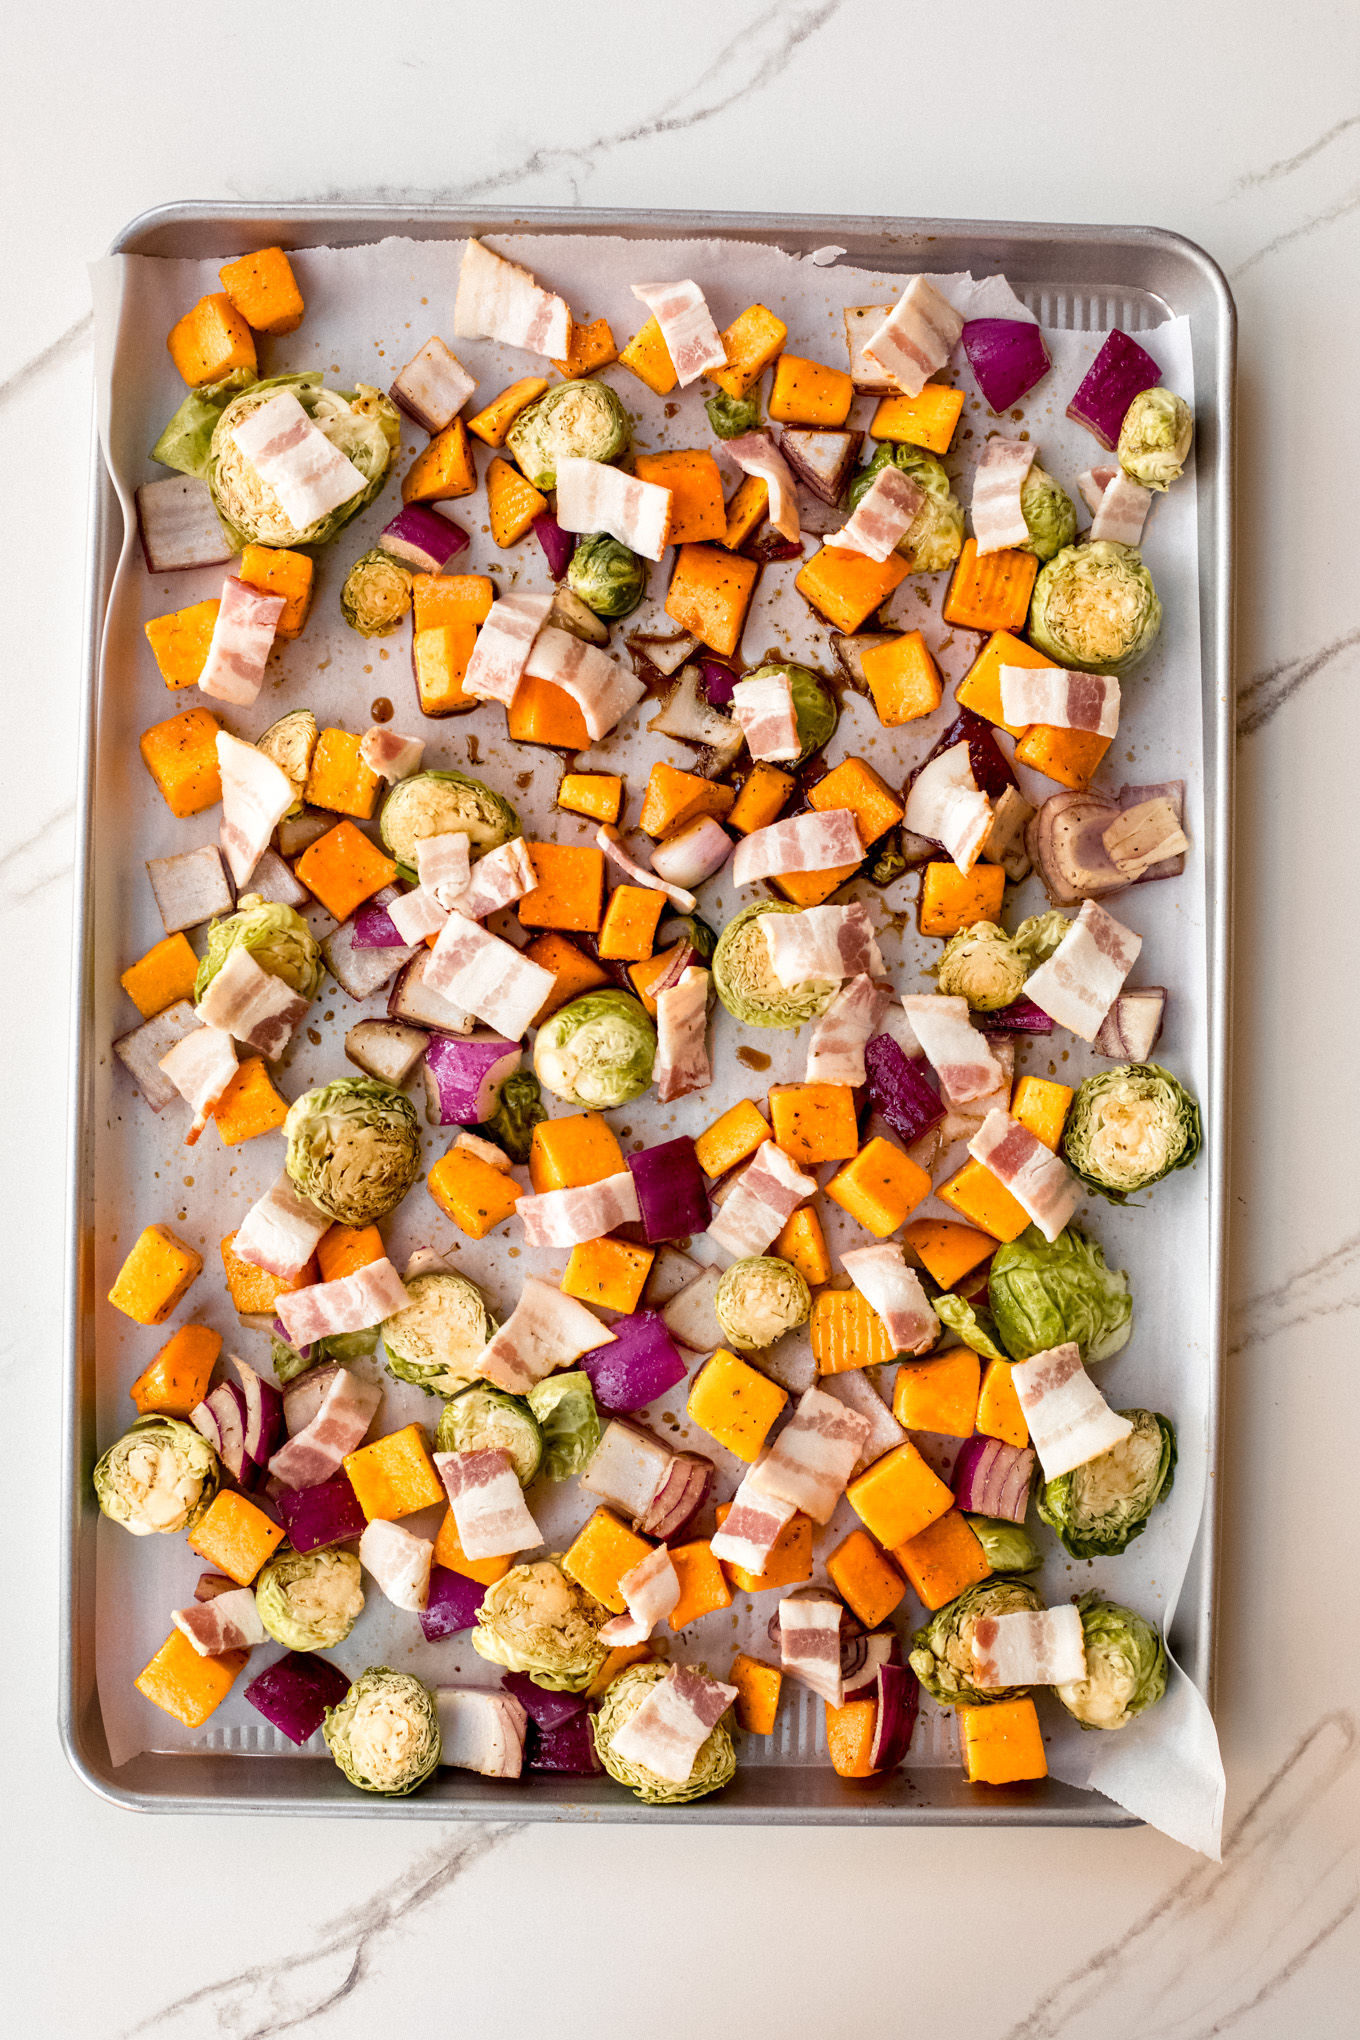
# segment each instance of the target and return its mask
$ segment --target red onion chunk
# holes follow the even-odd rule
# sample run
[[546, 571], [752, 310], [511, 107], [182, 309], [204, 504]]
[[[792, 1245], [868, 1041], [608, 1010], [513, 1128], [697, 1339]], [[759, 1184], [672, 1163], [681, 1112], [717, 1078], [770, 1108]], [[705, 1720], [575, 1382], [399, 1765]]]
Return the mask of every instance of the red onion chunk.
[[1159, 987], [1139, 987], [1119, 994], [1097, 1033], [1093, 1045], [1095, 1052], [1112, 1060], [1145, 1063], [1149, 1060], [1162, 1029], [1167, 997], [1166, 989]]
[[715, 1464], [698, 1454], [684, 1453], [676, 1455], [644, 1515], [633, 1526], [641, 1533], [660, 1540], [670, 1540], [677, 1536], [705, 1504], [712, 1489], [715, 1476]]
[[998, 318], [988, 318], [966, 322], [960, 339], [982, 394], [992, 411], [1000, 414], [1015, 404], [1047, 374], [1052, 364], [1040, 327], [1032, 322]]
[[1151, 356], [1123, 331], [1116, 329], [1110, 332], [1068, 406], [1066, 415], [1088, 428], [1107, 449], [1115, 450], [1124, 418], [1136, 395], [1161, 383], [1161, 369]]
[[906, 1056], [899, 1044], [888, 1034], [874, 1036], [865, 1047], [865, 1065], [871, 1102], [876, 1113], [910, 1146], [946, 1116], [944, 1104], [917, 1064]]
[[739, 676], [729, 667], [716, 659], [705, 657], [700, 662], [703, 690], [710, 704], [715, 707], [726, 710], [730, 707], [734, 689]]
[[245, 1688], [244, 1699], [294, 1743], [304, 1745], [321, 1727], [327, 1709], [338, 1705], [350, 1689], [350, 1680], [337, 1666], [316, 1654], [292, 1651], [269, 1666]]
[[437, 1564], [431, 1567], [427, 1606], [418, 1613], [421, 1626], [427, 1642], [440, 1641], [473, 1627], [487, 1590], [486, 1585]]
[[255, 1485], [261, 1469], [246, 1452], [245, 1441], [247, 1410], [245, 1394], [235, 1383], [221, 1383], [191, 1414], [191, 1421], [214, 1446], [229, 1474], [246, 1490]]
[[610, 1327], [614, 1341], [584, 1355], [578, 1364], [590, 1379], [598, 1406], [611, 1413], [627, 1413], [647, 1406], [685, 1378], [688, 1369], [659, 1315], [646, 1310], [615, 1320]]
[[913, 775], [913, 780], [925, 765], [963, 741], [968, 743], [970, 764], [976, 787], [994, 801], [1008, 788], [1017, 785], [1011, 765], [996, 743], [992, 725], [967, 709], [961, 711]]
[[652, 854], [652, 869], [667, 883], [686, 889], [696, 888], [720, 871], [732, 854], [733, 840], [714, 817], [701, 817], [658, 845]]
[[435, 1034], [431, 1039], [424, 1058], [428, 1122], [439, 1125], [478, 1125], [494, 1117], [505, 1081], [518, 1070], [523, 1055], [521, 1046], [498, 1037], [457, 1039]]
[[353, 943], [356, 948], [408, 947], [391, 919], [388, 908], [402, 893], [402, 887], [389, 886], [384, 888], [355, 914], [353, 922]]
[[682, 1136], [625, 1158], [635, 1181], [645, 1238], [649, 1244], [690, 1237], [706, 1231], [711, 1216], [705, 1178], [698, 1162], [693, 1138]]
[[1048, 1034], [1052, 1032], [1054, 1024], [1052, 1018], [1030, 1000], [1020, 997], [1004, 1008], [985, 1014], [986, 1031]]
[[282, 1440], [284, 1425], [284, 1405], [282, 1393], [274, 1384], [265, 1380], [245, 1363], [233, 1355], [230, 1360], [238, 1375], [244, 1400], [244, 1451], [257, 1468], [265, 1465]]
[[963, 1511], [1017, 1523], [1025, 1522], [1035, 1457], [1032, 1447], [1016, 1447], [993, 1438], [976, 1435], [964, 1442], [955, 1464], [952, 1480], [957, 1505]]
[[886, 1771], [898, 1767], [907, 1755], [919, 1708], [919, 1683], [912, 1669], [899, 1663], [888, 1663], [880, 1666], [877, 1675], [877, 1711], [870, 1761], [874, 1771]]
[[525, 1743], [525, 1769], [579, 1775], [593, 1775], [603, 1768], [595, 1748], [589, 1713], [583, 1709], [553, 1726], [543, 1725], [530, 1718]]
[[405, 507], [384, 529], [378, 541], [380, 549], [401, 560], [414, 570], [436, 575], [445, 571], [449, 562], [470, 543], [468, 535], [455, 523], [425, 505], [413, 504]]
[[367, 1525], [367, 1519], [347, 1476], [342, 1470], [317, 1485], [303, 1489], [281, 1489], [276, 1498], [281, 1518], [290, 1543], [297, 1552], [307, 1552], [335, 1543], [360, 1538]]
[[548, 1690], [537, 1685], [528, 1675], [517, 1672], [507, 1672], [502, 1676], [501, 1687], [523, 1706], [531, 1721], [544, 1730], [553, 1730], [585, 1711], [587, 1704], [584, 1694]]
[[550, 512], [544, 511], [532, 520], [532, 527], [544, 552], [551, 576], [556, 581], [562, 580], [568, 570], [577, 542], [577, 534], [564, 530]]

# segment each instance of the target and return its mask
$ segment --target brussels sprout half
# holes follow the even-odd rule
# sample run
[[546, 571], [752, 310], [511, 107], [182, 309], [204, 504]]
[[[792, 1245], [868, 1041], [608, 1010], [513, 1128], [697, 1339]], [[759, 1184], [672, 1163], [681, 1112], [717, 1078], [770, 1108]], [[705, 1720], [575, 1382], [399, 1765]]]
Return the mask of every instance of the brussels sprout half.
[[965, 997], [973, 1011], [999, 1011], [1021, 995], [1025, 979], [1058, 948], [1070, 925], [1066, 917], [1055, 910], [1025, 919], [1011, 936], [995, 923], [980, 921], [958, 931], [949, 940], [935, 969], [940, 994]]
[[1028, 627], [1030, 640], [1039, 651], [1067, 668], [1125, 677], [1150, 652], [1161, 626], [1162, 608], [1151, 577], [1137, 549], [1108, 539], [1066, 547], [1039, 570], [1032, 595]]
[[477, 1130], [480, 1136], [500, 1147], [514, 1163], [521, 1165], [528, 1163], [534, 1127], [549, 1117], [543, 1104], [539, 1081], [530, 1070], [519, 1069], [507, 1078], [502, 1086], [497, 1108], [491, 1119], [482, 1123]]
[[477, 1287], [469, 1280], [452, 1272], [433, 1271], [408, 1278], [405, 1285], [412, 1302], [382, 1324], [382, 1339], [387, 1370], [394, 1378], [423, 1388], [429, 1394], [451, 1396], [476, 1379], [479, 1359], [497, 1328]]
[[1045, 563], [1076, 538], [1077, 518], [1075, 506], [1065, 491], [1036, 461], [1031, 466], [1021, 487], [1020, 507], [1030, 536], [1017, 549], [1031, 552]]
[[179, 1532], [194, 1525], [205, 1512], [217, 1493], [222, 1471], [213, 1448], [192, 1424], [169, 1416], [150, 1414], [138, 1418], [126, 1433], [105, 1452], [94, 1468], [93, 1481], [101, 1512], [136, 1536]]
[[375, 1222], [396, 1208], [419, 1174], [421, 1162], [419, 1127], [414, 1107], [402, 1092], [375, 1079], [342, 1078], [303, 1094], [291, 1105], [283, 1127], [287, 1139], [286, 1170], [296, 1187], [320, 1211], [338, 1223], [359, 1227]]
[[396, 1797], [409, 1794], [429, 1777], [439, 1763], [442, 1745], [436, 1704], [431, 1690], [412, 1675], [381, 1666], [366, 1669], [337, 1706], [326, 1711], [322, 1733], [336, 1763], [351, 1783], [363, 1790]]
[[413, 884], [418, 881], [417, 844], [424, 837], [463, 831], [468, 835], [472, 861], [524, 833], [520, 817], [508, 801], [478, 780], [455, 771], [425, 770], [397, 783], [387, 796], [380, 814], [380, 833], [384, 845], [402, 873]]
[[1087, 1671], [1084, 1680], [1054, 1687], [1056, 1697], [1083, 1729], [1119, 1731], [1163, 1697], [1167, 1686], [1168, 1660], [1163, 1639], [1155, 1626], [1133, 1610], [1103, 1600], [1097, 1592], [1082, 1595], [1077, 1603], [1082, 1622]]
[[625, 617], [638, 607], [646, 592], [649, 564], [608, 533], [585, 534], [578, 539], [567, 573], [568, 588], [598, 617], [613, 619]]
[[290, 817], [302, 812], [304, 791], [319, 737], [318, 723], [311, 709], [298, 709], [289, 712], [272, 724], [256, 741], [256, 747], [283, 771], [294, 791], [294, 802], [288, 813]]
[[555, 386], [518, 414], [505, 440], [522, 472], [535, 487], [545, 491], [555, 487], [557, 464], [565, 458], [584, 458], [607, 464], [621, 458], [631, 444], [631, 426], [628, 414], [615, 392], [605, 382], [581, 377]]
[[481, 1604], [472, 1638], [474, 1647], [485, 1659], [525, 1674], [546, 1690], [580, 1692], [592, 1684], [609, 1654], [597, 1635], [609, 1612], [568, 1577], [552, 1559], [516, 1566], [489, 1588]]
[[847, 508], [853, 512], [878, 473], [891, 464], [912, 478], [925, 492], [925, 500], [895, 550], [909, 560], [911, 572], [938, 572], [952, 566], [961, 553], [964, 537], [964, 515], [942, 463], [926, 450], [911, 445], [883, 443], [870, 462], [857, 473], [847, 494]]
[[1068, 1118], [1062, 1146], [1068, 1163], [1086, 1184], [1113, 1203], [1124, 1203], [1130, 1195], [1193, 1163], [1201, 1145], [1200, 1109], [1191, 1093], [1169, 1072], [1156, 1065], [1125, 1064], [1086, 1078], [1078, 1088]]
[[414, 578], [411, 569], [380, 547], [374, 547], [360, 557], [351, 568], [341, 589], [340, 606], [344, 621], [364, 638], [383, 637], [392, 634], [412, 608]]
[[550, 1376], [530, 1389], [526, 1399], [541, 1429], [544, 1449], [543, 1471], [550, 1480], [561, 1480], [583, 1472], [600, 1444], [601, 1427], [590, 1378], [582, 1371], [574, 1370]]
[[1191, 409], [1175, 392], [1156, 386], [1137, 395], [1125, 415], [1119, 435], [1117, 456], [1124, 473], [1141, 486], [1162, 493], [1181, 475], [1193, 438], [1194, 424]]
[[714, 1298], [714, 1310], [722, 1327], [736, 1350], [755, 1352], [770, 1346], [785, 1334], [807, 1321], [811, 1313], [811, 1294], [803, 1275], [786, 1260], [770, 1254], [739, 1259], [724, 1273]]
[[1135, 1408], [1120, 1412], [1135, 1428], [1109, 1451], [1042, 1485], [1037, 1504], [1040, 1517], [1054, 1529], [1071, 1556], [1084, 1559], [1121, 1554], [1144, 1530], [1155, 1506], [1172, 1492], [1177, 1452], [1175, 1430], [1168, 1419], [1156, 1412]]
[[982, 1545], [985, 1557], [994, 1574], [1022, 1574], [1037, 1570], [1042, 1565], [1042, 1554], [1024, 1525], [965, 1512], [965, 1519]]
[[256, 370], [242, 367], [216, 382], [191, 389], [170, 419], [151, 451], [150, 459], [197, 479], [206, 478], [213, 433], [224, 409], [242, 391], [258, 381]]
[[932, 1297], [932, 1306], [943, 1324], [953, 1331], [963, 1344], [982, 1357], [991, 1360], [1007, 1361], [1009, 1357], [997, 1341], [997, 1328], [989, 1313], [977, 1309], [963, 1297], [950, 1291]]
[[782, 985], [773, 971], [760, 917], [768, 913], [792, 913], [800, 911], [792, 905], [770, 900], [756, 902], [742, 909], [722, 931], [712, 961], [713, 984], [724, 1006], [739, 1022], [764, 1028], [794, 1028], [825, 1013], [840, 988], [836, 982], [814, 979], [792, 988]]
[[757, 429], [762, 421], [758, 388], [741, 398], [734, 398], [723, 391], [705, 401], [705, 409], [715, 436], [723, 440], [737, 438]]
[[968, 1589], [933, 1615], [928, 1623], [913, 1633], [909, 1662], [923, 1686], [941, 1705], [981, 1705], [1021, 1697], [1028, 1688], [980, 1689], [972, 1683], [972, 1642], [975, 1624], [982, 1617], [1042, 1609], [1043, 1604], [1036, 1591], [1016, 1578], [988, 1579]]
[[[257, 381], [230, 402], [222, 412], [212, 433], [206, 477], [218, 514], [239, 549], [247, 542], [281, 548], [325, 544], [377, 496], [400, 442], [400, 413], [378, 389], [360, 384], [353, 392], [323, 389], [320, 369]], [[244, 418], [284, 390], [293, 393], [312, 422], [365, 477], [365, 489], [305, 527], [296, 527], [285, 514], [274, 492], [234, 442], [234, 431]]]
[[195, 1000], [200, 1000], [234, 948], [243, 946], [262, 970], [283, 980], [302, 996], [314, 999], [325, 976], [320, 946], [302, 917], [286, 904], [264, 901], [259, 894], [247, 893], [241, 896], [235, 913], [210, 924], [207, 950], [199, 965], [195, 982]]
[[1111, 1358], [1131, 1337], [1133, 1309], [1125, 1273], [1107, 1268], [1101, 1247], [1070, 1225], [1050, 1244], [1032, 1224], [1014, 1241], [999, 1247], [989, 1271], [989, 1302], [1002, 1342], [1012, 1359], [1027, 1359], [1071, 1340], [1076, 1343], [1086, 1364]]
[[521, 1486], [526, 1488], [540, 1471], [544, 1450], [542, 1431], [527, 1401], [483, 1382], [466, 1389], [444, 1405], [436, 1428], [435, 1445], [437, 1452], [467, 1452], [499, 1449], [508, 1453]]
[[659, 1805], [683, 1804], [715, 1792], [730, 1783], [736, 1772], [736, 1757], [725, 1717], [719, 1720], [700, 1747], [688, 1779], [683, 1785], [663, 1778], [644, 1767], [621, 1760], [613, 1753], [613, 1738], [661, 1680], [668, 1676], [669, 1666], [656, 1662], [629, 1666], [610, 1684], [591, 1723], [596, 1750], [609, 1776], [632, 1790], [643, 1803]]
[[604, 1110], [627, 1103], [643, 1094], [651, 1081], [657, 1042], [656, 1030], [639, 1001], [621, 991], [605, 990], [586, 994], [563, 1007], [538, 1030], [534, 1048], [534, 1069], [545, 1088], [566, 1103]]
[[364, 1607], [361, 1567], [357, 1551], [335, 1545], [299, 1554], [285, 1543], [264, 1564], [254, 1584], [257, 1611], [268, 1634], [288, 1650], [313, 1651], [337, 1646], [347, 1638]]

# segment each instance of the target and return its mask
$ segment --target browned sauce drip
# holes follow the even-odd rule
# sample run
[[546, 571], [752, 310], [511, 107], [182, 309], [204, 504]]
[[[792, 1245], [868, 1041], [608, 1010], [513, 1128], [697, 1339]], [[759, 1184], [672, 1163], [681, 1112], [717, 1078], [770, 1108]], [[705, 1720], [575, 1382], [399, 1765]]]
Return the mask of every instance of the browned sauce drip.
[[387, 697], [378, 697], [372, 702], [370, 710], [371, 720], [377, 724], [382, 724], [392, 720], [394, 713], [394, 705]]
[[480, 763], [479, 740], [475, 734], [469, 734], [468, 741], [468, 752], [469, 762], [474, 765]]
[[749, 1069], [756, 1072], [763, 1072], [771, 1067], [772, 1058], [769, 1054], [742, 1044], [736, 1051], [738, 1059]]

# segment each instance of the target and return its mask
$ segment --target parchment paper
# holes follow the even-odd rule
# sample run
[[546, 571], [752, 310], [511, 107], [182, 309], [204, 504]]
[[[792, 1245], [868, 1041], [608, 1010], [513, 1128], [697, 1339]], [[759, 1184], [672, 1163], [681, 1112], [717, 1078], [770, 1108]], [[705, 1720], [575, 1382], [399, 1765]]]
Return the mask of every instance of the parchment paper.
[[[1174, 1492], [1124, 1556], [1072, 1562], [1042, 1525], [1042, 1594], [1053, 1602], [1093, 1586], [1169, 1625], [1204, 1506], [1210, 1364], [1207, 1340], [1208, 1187], [1201, 1170], [1166, 1180], [1135, 1210], [1088, 1201], [1077, 1218], [1130, 1273], [1136, 1312], [1132, 1343], [1097, 1373], [1111, 1404], [1154, 1406], [1176, 1422], [1180, 1457]], [[1198, 583], [1193, 469], [1150, 513], [1144, 551], [1166, 610], [1160, 644], [1124, 691], [1123, 722], [1100, 783], [1186, 778], [1190, 854], [1184, 879], [1123, 894], [1114, 909], [1146, 938], [1135, 980], [1172, 989], [1159, 1058], [1202, 1092], [1207, 1079]], [[200, 698], [164, 689], [141, 630], [144, 620], [217, 593], [224, 569], [149, 575], [130, 520], [103, 641], [97, 792], [96, 1038], [107, 1043], [137, 1021], [116, 978], [163, 933], [141, 862], [215, 839], [218, 812], [175, 822], [140, 764], [139, 732]], [[377, 697], [394, 703], [393, 728], [425, 738], [425, 764], [473, 769], [518, 806], [528, 836], [589, 842], [592, 826], [554, 808], [559, 755], [508, 741], [500, 707], [435, 722], [419, 716], [409, 664], [409, 623], [391, 639], [362, 641], [338, 616], [342, 577], [393, 514], [398, 478], [426, 438], [409, 425], [384, 495], [318, 556], [318, 594], [303, 638], [278, 648], [257, 706], [218, 715], [249, 739], [289, 708], [310, 704], [321, 721], [362, 731]], [[101, 1055], [97, 1082], [98, 1293], [102, 1299], [142, 1225], [167, 1221], [204, 1253], [205, 1269], [177, 1316], [212, 1323], [251, 1364], [268, 1369], [267, 1343], [239, 1329], [222, 1278], [218, 1244], [282, 1167], [281, 1135], [225, 1149], [211, 1127], [195, 1150], [180, 1147], [188, 1108], [154, 1116], [110, 1053]], [[789, 349], [844, 365], [844, 307], [893, 301], [901, 279], [745, 244], [522, 235], [490, 242], [567, 296], [578, 320], [607, 315], [620, 345], [644, 322], [629, 282], [666, 274], [700, 280], [720, 327], [757, 298], [787, 322]], [[320, 366], [335, 385], [387, 384], [431, 333], [442, 333], [481, 384], [472, 409], [539, 363], [494, 343], [453, 341], [452, 309], [463, 243], [392, 240], [367, 248], [298, 251], [292, 258], [308, 310], [295, 335], [261, 342], [263, 374]], [[101, 1703], [115, 1764], [145, 1748], [292, 1751], [243, 1700], [248, 1673], [202, 1731], [183, 1731], [132, 1689], [202, 1568], [180, 1537], [139, 1539], [101, 1521], [98, 1554], [98, 1669]], [[107, 459], [126, 514], [136, 484], [161, 475], [146, 453], [183, 393], [163, 340], [184, 309], [218, 285], [215, 263], [117, 257], [94, 266], [100, 423]], [[1217, 1854], [1223, 1780], [1212, 1723], [1196, 1688], [1177, 1670], [1165, 1703], [1116, 1736], [1081, 1732], [1049, 1694], [1038, 1698], [1053, 1774], [1098, 1789], [1193, 1847]], [[1043, 463], [1076, 498], [1076, 474], [1105, 455], [1063, 409], [1104, 335], [1046, 329], [1054, 370], [1006, 420], [985, 410], [961, 353], [953, 366], [970, 396], [947, 464], [966, 508], [977, 451], [990, 431], [1031, 434]], [[610, 1116], [626, 1148], [701, 1130], [738, 1098], [803, 1076], [807, 1034], [739, 1029], [719, 1007], [713, 1033], [714, 1088], [666, 1108], [649, 1096]], [[418, 1187], [384, 1229], [394, 1261], [428, 1243], [479, 1283], [503, 1318], [526, 1272], [559, 1272], [565, 1257], [525, 1252], [514, 1220], [480, 1244], [464, 1239]], [[462, 1637], [433, 1647], [374, 1591], [351, 1638], [330, 1655], [351, 1674], [380, 1661], [437, 1681], [494, 1683], [498, 1675]], [[743, 657], [791, 656], [833, 673], [828, 631], [791, 588], [796, 561], [764, 570], [745, 632]], [[860, 754], [899, 788], [955, 713], [951, 683], [935, 717], [885, 731], [867, 700], [849, 692], [827, 763]], [[99, 1304], [99, 1442], [107, 1446], [131, 1421], [128, 1386], [169, 1334], [140, 1328]], [[348, 1070], [342, 1036], [361, 1012], [329, 982], [275, 1076], [287, 1098]], [[603, 372], [633, 414], [640, 448], [710, 446], [702, 383], [663, 401], [617, 365]], [[764, 1629], [778, 1596], [742, 1597], [673, 1642], [673, 1654], [725, 1675], [735, 1648], [770, 1655]], [[893, 624], [923, 630], [949, 684], [965, 674], [982, 640], [939, 622], [948, 575], [909, 577], [888, 607]], [[881, 926], [882, 951], [899, 989], [930, 989], [922, 969], [940, 952], [914, 932], [914, 877], [883, 891], [857, 882]], [[499, 553], [477, 498], [447, 506], [473, 539], [457, 570], [491, 572], [501, 590], [551, 586], [536, 540]], [[775, 1736], [743, 1739], [742, 1762], [827, 1763], [819, 1703], [789, 1681]], [[646, 733], [647, 704], [591, 756], [627, 774], [630, 822], [652, 761], [693, 764], [686, 747]], [[550, 1550], [563, 1550], [594, 1504], [574, 1485], [537, 1482], [529, 1498]], [[1073, 1083], [1104, 1063], [1063, 1030], [1021, 1045], [1017, 1066]], [[649, 1410], [652, 1425], [717, 1459], [717, 1501], [734, 1492], [740, 1465], [685, 1420], [683, 1387]], [[1174, 389], [1193, 394], [1189, 325], [1177, 319], [1139, 336]], [[958, 1764], [953, 1718], [924, 1700], [909, 1764]], [[374, 1432], [438, 1416], [438, 1403], [383, 1376], [386, 1395]], [[663, 615], [666, 569], [655, 567], [646, 604], [615, 633], [674, 629]], [[718, 927], [743, 903], [724, 872], [702, 889], [699, 912]], [[968, 280], [968, 310], [1017, 309], [1001, 280]], [[833, 1254], [867, 1237], [828, 1200], [819, 1202]], [[811, 1378], [805, 1333], [778, 1348], [780, 1373]], [[816, 1541], [817, 1568], [856, 1521], [846, 1504]], [[1046, 904], [1032, 878], [1006, 911], [1010, 925]], [[447, 1149], [452, 1131], [426, 1130], [425, 1167]], [[905, 1637], [922, 1617], [909, 1594], [894, 1618]], [[859, 398], [849, 423], [867, 428], [876, 399]], [[1038, 801], [1052, 784], [1021, 770], [1022, 785]], [[960, 1148], [940, 1159], [939, 1183], [964, 1159]], [[929, 1447], [943, 1469], [956, 1447], [943, 1439]], [[408, 1526], [432, 1537], [439, 1511]], [[757, 1072], [739, 1052], [770, 1057]]]

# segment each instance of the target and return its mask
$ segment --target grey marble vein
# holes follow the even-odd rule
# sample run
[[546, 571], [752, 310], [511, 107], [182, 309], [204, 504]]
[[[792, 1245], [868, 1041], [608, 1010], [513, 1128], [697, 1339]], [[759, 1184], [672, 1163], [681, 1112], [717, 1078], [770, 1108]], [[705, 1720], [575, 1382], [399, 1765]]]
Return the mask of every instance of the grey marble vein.
[[9, 375], [0, 385], [0, 407], [22, 393], [47, 370], [82, 351], [93, 335], [93, 312], [87, 312], [63, 333]]
[[1278, 662], [1254, 677], [1238, 690], [1236, 732], [1238, 740], [1256, 733], [1289, 701], [1296, 692], [1336, 660], [1360, 644], [1360, 628], [1344, 634], [1315, 652]]
[[[1232, 2031], [1248, 2014], [1274, 1998], [1360, 1904], [1360, 1738], [1350, 1713], [1327, 1714], [1308, 1731], [1231, 1832], [1220, 1865], [1199, 1864], [1144, 1914], [1127, 1933], [1074, 1970], [1005, 2036], [1006, 2040], [1205, 2040]], [[1281, 2006], [1274, 2031], [1303, 2033]], [[1351, 2031], [1342, 2018], [1329, 2032]]]
[[1274, 237], [1233, 269], [1229, 274], [1233, 280], [1240, 278], [1262, 262], [1296, 241], [1309, 237], [1360, 208], [1360, 187], [1355, 187], [1338, 203]]
[[74, 861], [71, 843], [65, 840], [55, 858], [48, 847], [48, 840], [59, 830], [66, 834], [75, 814], [75, 803], [68, 803], [0, 857], [0, 913], [22, 906], [47, 887], [70, 877]]
[[1360, 113], [1344, 117], [1309, 144], [1292, 155], [1279, 160], [1260, 171], [1244, 173], [1236, 179], [1234, 189], [1243, 190], [1264, 185], [1291, 174], [1324, 150], [1348, 131], [1360, 125]]
[[1251, 1345], [1319, 1318], [1333, 1316], [1360, 1306], [1360, 1232], [1342, 1241], [1339, 1245], [1275, 1287], [1234, 1304], [1231, 1316], [1236, 1331], [1227, 1351], [1233, 1356]]
[[353, 1993], [368, 1976], [379, 1946], [491, 1851], [523, 1830], [522, 1822], [462, 1828], [453, 1844], [424, 1853], [404, 1874], [329, 1925], [321, 1925], [298, 1952], [247, 1968], [177, 1999], [125, 2031], [125, 2040], [144, 2034], [172, 2035], [177, 2040], [199, 2040], [199, 2036], [230, 2035], [233, 2040], [268, 2040], [318, 2022]]

